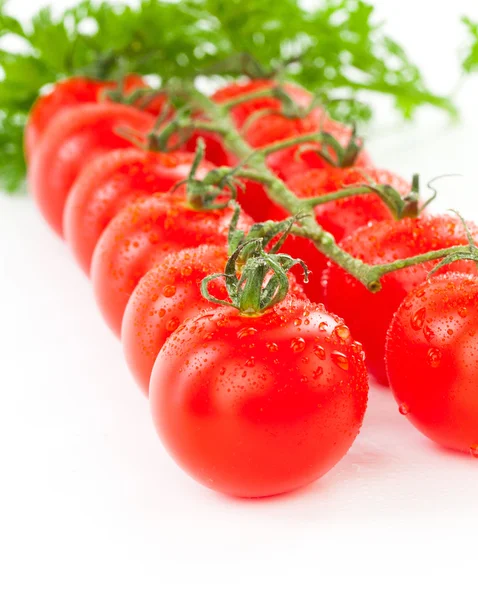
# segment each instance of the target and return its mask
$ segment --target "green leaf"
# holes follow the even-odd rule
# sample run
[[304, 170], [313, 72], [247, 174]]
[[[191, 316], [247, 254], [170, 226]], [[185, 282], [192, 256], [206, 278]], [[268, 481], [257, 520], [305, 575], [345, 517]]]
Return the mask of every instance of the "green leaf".
[[464, 71], [468, 73], [478, 70], [478, 22], [474, 22], [465, 16], [462, 20], [468, 31], [470, 44], [466, 52], [466, 54], [462, 64]]

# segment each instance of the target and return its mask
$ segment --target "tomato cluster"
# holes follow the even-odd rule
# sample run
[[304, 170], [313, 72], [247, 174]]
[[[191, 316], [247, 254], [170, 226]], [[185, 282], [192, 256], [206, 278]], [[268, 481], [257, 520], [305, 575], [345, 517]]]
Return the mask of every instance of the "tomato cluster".
[[[199, 129], [182, 138], [179, 132], [159, 151], [147, 143], [160, 122], [175, 118], [165, 93], [150, 94], [148, 103], [126, 102], [127, 93], [147, 87], [142, 79], [133, 75], [124, 79], [119, 99], [114, 83], [75, 78], [57, 84], [34, 105], [25, 133], [30, 188], [48, 224], [65, 239], [82, 269], [90, 276], [99, 307], [111, 329], [121, 338], [128, 366], [151, 403], [155, 425], [166, 448], [188, 473], [205, 485], [228, 494], [253, 497], [283, 493], [316, 480], [342, 459], [360, 430], [368, 397], [367, 367], [384, 385], [389, 381], [402, 411], [424, 433], [441, 444], [478, 454], [478, 282], [472, 261], [449, 262], [447, 274], [426, 278], [436, 261], [409, 266], [383, 276], [381, 292], [374, 294], [318, 250], [309, 238], [288, 234], [290, 214], [274, 202], [261, 182], [244, 180], [237, 189], [240, 214], [227, 187], [218, 191], [211, 204], [198, 202], [198, 193], [191, 193], [190, 181], [203, 182], [221, 166], [234, 166], [239, 162], [217, 132]], [[376, 191], [376, 185], [407, 198], [412, 188], [394, 173], [374, 167], [349, 128], [332, 121], [307, 91], [288, 83], [280, 88], [294, 108], [286, 107], [274, 81], [230, 83], [211, 96], [216, 105], [227, 105], [233, 125], [252, 148], [260, 150], [287, 139], [292, 142], [267, 154], [266, 165], [301, 201], [356, 187], [358, 192], [314, 207], [315, 220], [349, 254], [372, 266], [470, 242], [471, 236], [478, 239], [478, 228], [455, 217], [417, 214], [397, 220], [392, 206]], [[303, 260], [310, 269], [310, 283], [302, 287], [299, 265], [289, 257]], [[322, 131], [321, 140], [305, 143], [299, 137]], [[199, 137], [205, 142], [204, 158], [193, 153]], [[273, 231], [266, 243], [257, 231]]]

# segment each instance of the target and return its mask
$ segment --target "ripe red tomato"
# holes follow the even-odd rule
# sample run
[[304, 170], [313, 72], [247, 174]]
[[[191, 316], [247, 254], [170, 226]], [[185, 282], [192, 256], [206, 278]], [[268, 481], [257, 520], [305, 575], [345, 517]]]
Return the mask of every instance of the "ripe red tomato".
[[[25, 129], [25, 152], [28, 160], [30, 159], [51, 120], [65, 109], [87, 103], [94, 103], [100, 101], [103, 93], [107, 90], [115, 88], [118, 84], [112, 81], [102, 81], [94, 80], [83, 77], [73, 77], [56, 83], [50, 92], [38, 98], [31, 110]], [[123, 86], [125, 93], [130, 93], [138, 88], [147, 87], [145, 81], [137, 75], [132, 74], [125, 77]], [[146, 109], [156, 115], [160, 112], [164, 99], [160, 103], [156, 102]]]
[[[279, 99], [271, 97], [264, 97], [253, 100], [247, 100], [233, 107], [230, 112], [231, 117], [240, 130], [252, 114], [267, 110], [274, 112], [279, 112], [282, 108], [282, 104]], [[242, 82], [234, 82], [225, 86], [217, 91], [212, 95], [212, 99], [220, 104], [227, 102], [241, 96], [263, 90], [272, 88], [278, 85], [278, 81], [255, 79], [257, 80]], [[306, 108], [310, 103], [312, 99], [312, 95], [304, 89], [296, 85], [284, 82], [283, 87], [289, 96], [301, 107]]]
[[347, 452], [360, 429], [367, 401], [368, 382], [360, 344], [354, 342], [342, 320], [328, 313], [323, 307], [291, 297], [258, 316], [243, 316], [235, 309], [224, 307], [212, 308], [196, 318], [187, 321], [170, 336], [159, 353], [151, 376], [150, 395], [154, 421], [160, 437], [173, 458], [195, 479], [214, 490], [240, 497], [260, 497], [283, 493], [311, 483], [332, 468]]
[[[79, 175], [68, 196], [63, 217], [63, 225], [65, 238], [82, 268], [89, 273], [93, 251], [102, 232], [114, 216], [124, 207], [144, 195], [169, 191], [172, 186], [188, 176], [195, 156], [187, 152], [153, 153], [133, 148], [112, 151], [92, 161]], [[214, 166], [204, 160], [196, 173], [197, 178], [202, 178]]]
[[[274, 173], [285, 181], [290, 181], [293, 177], [297, 182], [302, 177], [307, 176], [310, 169], [330, 169], [334, 167], [317, 152], [323, 149], [323, 144], [316, 142], [293, 146], [280, 150], [269, 155], [267, 159], [267, 163], [269, 167]], [[350, 128], [342, 124], [327, 118], [317, 127], [316, 131], [322, 131], [331, 134], [344, 149], [347, 146], [351, 138], [352, 132]], [[371, 168], [373, 165], [371, 158], [366, 151], [362, 149], [358, 154], [353, 164], [354, 167], [361, 168]], [[330, 148], [329, 150], [333, 159], [337, 161], [337, 153]]]
[[[211, 307], [211, 303], [201, 296], [200, 283], [205, 277], [215, 272], [223, 272], [227, 258], [227, 250], [225, 246], [203, 245], [195, 248], [187, 248], [170, 254], [154, 268], [148, 271], [134, 290], [126, 308], [122, 323], [121, 337], [127, 364], [142, 389], [147, 395], [152, 368], [159, 351], [165, 341], [185, 319], [197, 315], [204, 309]], [[215, 279], [210, 286], [211, 293], [216, 297], [225, 300], [228, 294], [223, 279]]]
[[423, 433], [437, 443], [452, 449], [469, 452], [478, 458], [478, 277], [456, 273], [448, 273], [430, 279], [408, 294], [395, 315], [387, 336], [386, 359], [390, 384], [401, 412]]
[[[387, 378], [384, 359], [386, 333], [395, 312], [408, 293], [422, 283], [435, 263], [425, 263], [387, 274], [382, 280], [382, 290], [375, 294], [370, 293], [365, 287], [335, 264], [331, 264], [324, 274], [325, 300], [329, 309], [341, 315], [347, 322], [354, 336], [362, 342], [367, 356], [367, 365], [372, 373], [380, 383], [387, 384]], [[462, 223], [456, 218], [446, 215], [436, 215], [398, 221], [387, 221], [377, 222], [356, 231], [342, 241], [340, 245], [345, 250], [367, 263], [377, 265], [431, 251], [456, 245], [467, 244], [467, 239]], [[448, 269], [454, 271], [472, 272], [476, 267], [469, 261], [451, 263]], [[470, 223], [469, 228], [478, 240], [478, 228]]]
[[[402, 196], [410, 192], [410, 186], [405, 180], [386, 170], [381, 169], [352, 167], [345, 169], [314, 169], [301, 175], [297, 175], [288, 182], [288, 187], [300, 198], [314, 197], [338, 191], [347, 186], [357, 186], [368, 182], [368, 178], [379, 184], [393, 186]], [[337, 242], [357, 229], [372, 221], [393, 220], [391, 212], [381, 198], [373, 192], [341, 199], [318, 206], [314, 210], [317, 221], [325, 230], [332, 234]], [[323, 298], [321, 278], [327, 263], [326, 257], [318, 251], [311, 241], [291, 235], [286, 241], [281, 251], [306, 262], [311, 272], [306, 289], [307, 296], [315, 302]], [[287, 216], [284, 211], [282, 218]]]
[[[229, 208], [219, 210], [199, 211], [189, 207], [184, 196], [171, 194], [159, 194], [145, 197], [126, 207], [111, 221], [104, 231], [95, 249], [91, 267], [91, 276], [96, 298], [105, 319], [113, 331], [119, 336], [124, 312], [130, 296], [143, 275], [157, 264], [169, 253], [182, 249], [207, 244], [226, 245], [228, 229], [233, 211]], [[251, 224], [247, 217], [242, 217], [239, 225], [241, 229], [246, 229]]]
[[[224, 246], [203, 245], [196, 248], [189, 248], [170, 254], [142, 278], [132, 294], [125, 311], [122, 324], [121, 338], [127, 362], [136, 380], [147, 395], [152, 368], [157, 356], [165, 341], [185, 319], [198, 315], [204, 309], [211, 308], [211, 303], [203, 298], [200, 289], [200, 282], [210, 274], [224, 272], [228, 252]], [[227, 293], [223, 278], [210, 282], [209, 289], [213, 296], [223, 300], [227, 299]], [[290, 286], [288, 294], [305, 299], [305, 295], [302, 288], [296, 281], [293, 275], [289, 273]]]
[[87, 104], [62, 111], [51, 123], [44, 135], [32, 159], [28, 176], [30, 188], [45, 219], [58, 234], [62, 235], [63, 231], [62, 225], [64, 206], [69, 192], [76, 179], [86, 165], [90, 164], [95, 158], [113, 149], [130, 147], [132, 143], [122, 137], [118, 132], [123, 127], [128, 127], [145, 134], [154, 126], [154, 117], [146, 112], [142, 112], [130, 106], [110, 103], [102, 104]]

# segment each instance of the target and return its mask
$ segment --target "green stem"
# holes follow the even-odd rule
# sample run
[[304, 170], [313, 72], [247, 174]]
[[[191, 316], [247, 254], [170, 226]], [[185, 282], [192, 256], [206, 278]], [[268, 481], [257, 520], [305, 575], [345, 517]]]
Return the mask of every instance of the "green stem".
[[332, 201], [344, 198], [362, 194], [366, 194], [375, 193], [369, 187], [363, 186], [357, 187], [346, 187], [338, 191], [323, 195], [314, 197], [307, 197], [302, 200], [302, 205], [309, 208], [324, 204]]
[[262, 89], [253, 92], [245, 93], [232, 99], [225, 102], [220, 103], [220, 107], [228, 111], [233, 108], [237, 106], [246, 102], [267, 97], [272, 97], [272, 92], [273, 88], [268, 87], [270, 88]]
[[[216, 131], [222, 131], [224, 141], [229, 150], [249, 165], [249, 169], [238, 170], [235, 174], [260, 182], [267, 186], [268, 194], [273, 201], [283, 207], [292, 215], [301, 214], [301, 225], [292, 227], [291, 233], [311, 240], [319, 251], [354, 277], [372, 292], [381, 290], [381, 278], [388, 273], [418, 264], [445, 257], [457, 251], [467, 249], [469, 246], [459, 246], [435, 251], [381, 265], [370, 265], [354, 257], [339, 246], [332, 235], [326, 231], [317, 223], [312, 209], [315, 205], [355, 194], [372, 192], [371, 188], [365, 186], [344, 189], [325, 196], [304, 200], [299, 198], [277, 177], [267, 168], [262, 150], [257, 151], [246, 142], [234, 126], [227, 112], [227, 105], [219, 105], [201, 93], [192, 86], [188, 86], [187, 91], [183, 86], [178, 92], [187, 96], [215, 123]], [[286, 147], [282, 141], [275, 146]], [[295, 145], [298, 139], [295, 139], [290, 145]]]
[[263, 155], [267, 156], [283, 149], [289, 148], [298, 145], [302, 143], [319, 142], [323, 141], [324, 137], [323, 132], [316, 132], [314, 133], [306, 134], [292, 138], [285, 139], [268, 145], [261, 148], [260, 147], [260, 151]]

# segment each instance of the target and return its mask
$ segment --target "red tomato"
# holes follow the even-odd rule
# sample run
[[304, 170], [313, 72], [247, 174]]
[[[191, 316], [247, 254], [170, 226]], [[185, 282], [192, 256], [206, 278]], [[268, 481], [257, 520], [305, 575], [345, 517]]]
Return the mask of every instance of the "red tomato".
[[[166, 192], [174, 185], [188, 176], [194, 159], [194, 154], [183, 152], [161, 153], [151, 153], [138, 149], [132, 148], [116, 150], [99, 157], [84, 169], [77, 179], [68, 196], [63, 217], [63, 225], [65, 237], [81, 267], [89, 274], [93, 251], [101, 234], [112, 218], [124, 207], [144, 195], [159, 192]], [[195, 175], [201, 179], [214, 166], [204, 160]]]
[[[293, 177], [297, 181], [302, 177], [307, 176], [310, 169], [332, 169], [332, 165], [319, 155], [317, 151], [322, 149], [322, 144], [314, 142], [305, 144], [297, 145], [276, 152], [268, 156], [267, 161], [268, 166], [274, 173], [285, 181], [290, 181]], [[341, 146], [345, 148], [350, 140], [352, 133], [350, 128], [342, 124], [329, 119], [327, 119], [317, 127], [317, 131], [323, 131], [330, 134], [338, 141]], [[359, 168], [372, 168], [372, 161], [366, 151], [362, 149], [357, 156], [353, 166]], [[337, 161], [337, 155], [331, 148], [329, 150], [333, 159]]]
[[[117, 86], [117, 82], [92, 80], [84, 77], [73, 77], [56, 83], [50, 92], [38, 98], [31, 110], [25, 129], [25, 152], [28, 159], [30, 159], [51, 120], [67, 108], [71, 108], [82, 104], [99, 102], [104, 91], [109, 89], [113, 89]], [[147, 86], [143, 79], [136, 75], [128, 75], [124, 82], [125, 93], [130, 93], [136, 89]], [[160, 103], [156, 101], [147, 109], [154, 114], [158, 114], [164, 101], [163, 98]]]
[[[354, 336], [363, 343], [369, 369], [380, 383], [387, 384], [387, 378], [384, 361], [386, 333], [395, 312], [408, 293], [422, 283], [435, 263], [426, 263], [389, 273], [382, 280], [382, 290], [375, 294], [370, 293], [365, 287], [335, 264], [331, 264], [324, 274], [325, 292], [325, 300], [329, 309], [341, 315], [347, 322]], [[377, 222], [356, 231], [341, 242], [342, 248], [363, 261], [373, 265], [386, 263], [438, 249], [468, 243], [462, 223], [457, 219], [447, 215], [436, 215], [398, 221], [387, 221]], [[447, 269], [467, 272], [474, 271], [475, 267], [471, 262], [455, 262]], [[471, 223], [469, 227], [476, 239], [478, 239], [478, 228]]]
[[[182, 249], [207, 244], [226, 245], [228, 229], [233, 212], [230, 208], [207, 211], [197, 211], [189, 207], [184, 196], [169, 194], [159, 194], [146, 197], [124, 208], [110, 223], [104, 231], [95, 249], [91, 269], [91, 276], [97, 301], [104, 316], [111, 329], [119, 336], [124, 312], [130, 296], [143, 275], [157, 264], [169, 253]], [[242, 217], [239, 227], [246, 229], [250, 224], [248, 217]]]
[[[121, 337], [127, 364], [142, 389], [147, 395], [152, 368], [158, 353], [165, 341], [185, 319], [197, 315], [204, 309], [211, 307], [211, 303], [201, 296], [200, 283], [208, 275], [218, 272], [223, 272], [227, 258], [226, 246], [203, 245], [196, 248], [189, 248], [172, 253], [155, 267], [146, 273], [133, 292], [126, 308], [122, 323]], [[211, 281], [210, 290], [215, 297], [226, 300], [227, 294], [223, 279]]]
[[107, 104], [88, 104], [62, 111], [51, 123], [33, 157], [28, 176], [30, 187], [46, 220], [56, 232], [62, 235], [62, 225], [64, 206], [69, 192], [76, 179], [86, 165], [90, 164], [93, 159], [113, 149], [130, 147], [132, 143], [119, 135], [118, 130], [125, 126], [145, 134], [153, 128], [154, 116], [126, 105], [109, 103]]
[[430, 279], [414, 290], [407, 296], [395, 315], [387, 336], [386, 359], [390, 384], [401, 412], [423, 433], [434, 441], [446, 447], [468, 452], [478, 458], [478, 277], [456, 273], [448, 273]]
[[[140, 387], [147, 395], [152, 368], [156, 358], [165, 341], [185, 319], [198, 315], [204, 309], [211, 308], [211, 303], [202, 297], [199, 284], [207, 275], [224, 272], [228, 252], [224, 246], [203, 245], [196, 248], [190, 248], [169, 254], [165, 259], [143, 277], [132, 294], [123, 317], [121, 337], [127, 362]], [[224, 300], [228, 298], [223, 279], [217, 279], [210, 282], [209, 289], [213, 296]], [[296, 281], [293, 275], [289, 274], [290, 282], [289, 294], [305, 299], [305, 295], [302, 288]]]
[[232, 153], [228, 151], [220, 135], [216, 133], [201, 130], [197, 130], [192, 135], [184, 145], [182, 149], [189, 152], [195, 153], [197, 144], [199, 138], [203, 138], [205, 145], [205, 158], [216, 166], [233, 166], [237, 163], [237, 159]]
[[[379, 184], [393, 186], [402, 196], [410, 192], [410, 186], [405, 180], [386, 170], [369, 168], [360, 169], [353, 167], [345, 169], [314, 169], [301, 175], [297, 175], [289, 181], [288, 186], [298, 197], [303, 198], [318, 196], [338, 191], [347, 186], [358, 186], [369, 181], [367, 177]], [[316, 221], [339, 242], [358, 228], [372, 221], [391, 220], [393, 216], [384, 202], [374, 192], [337, 200], [315, 207]], [[327, 258], [318, 251], [312, 242], [303, 238], [290, 236], [286, 241], [281, 251], [290, 254], [295, 258], [300, 258], [305, 261], [311, 271], [309, 283], [305, 289], [310, 299], [317, 302], [324, 297], [321, 282], [322, 274], [327, 264]], [[287, 216], [284, 211], [282, 218]]]
[[279, 114], [272, 114], [258, 118], [244, 133], [244, 137], [249, 144], [254, 148], [261, 148], [282, 140], [307, 134], [319, 131], [321, 127], [322, 110], [314, 109], [314, 111], [305, 117], [300, 119], [291, 119]]
[[[282, 104], [279, 99], [271, 97], [263, 97], [252, 100], [248, 100], [241, 103], [232, 108], [230, 112], [232, 118], [239, 130], [253, 114], [259, 111], [268, 110], [278, 112], [282, 109]], [[217, 91], [211, 98], [219, 104], [235, 99], [240, 96], [267, 89], [277, 86], [278, 82], [270, 80], [258, 80], [242, 82], [234, 82], [225, 86]], [[310, 103], [312, 99], [312, 95], [307, 91], [296, 85], [284, 82], [283, 86], [285, 90], [294, 101], [301, 107], [306, 108]]]
[[323, 307], [291, 297], [257, 317], [243, 316], [235, 309], [224, 307], [214, 308], [185, 323], [166, 341], [155, 362], [150, 385], [150, 398], [155, 424], [161, 439], [172, 456], [192, 477], [214, 490], [240, 497], [260, 497], [283, 493], [311, 483], [332, 468], [347, 452], [360, 429], [367, 401], [368, 382], [360, 344], [354, 342], [342, 320], [328, 313]]

